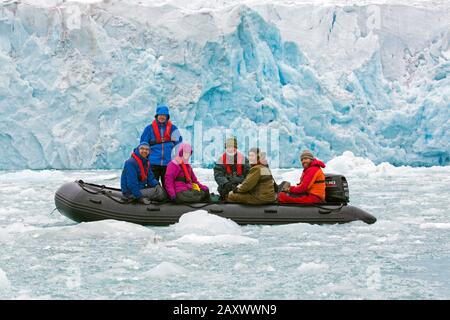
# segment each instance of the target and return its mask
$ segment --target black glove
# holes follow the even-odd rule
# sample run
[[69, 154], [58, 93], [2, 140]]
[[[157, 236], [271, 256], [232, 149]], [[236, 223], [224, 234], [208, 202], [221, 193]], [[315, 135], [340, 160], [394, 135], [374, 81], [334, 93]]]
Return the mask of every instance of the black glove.
[[146, 205], [149, 205], [151, 203], [149, 199], [142, 197], [138, 199], [138, 203]]
[[279, 191], [284, 192], [288, 192], [290, 187], [290, 183], [286, 181], [283, 181], [278, 187]]
[[243, 180], [242, 177], [232, 177], [230, 180], [230, 182], [236, 185], [240, 184], [240, 182], [241, 184]]
[[231, 191], [232, 191], [235, 185], [232, 184], [234, 183], [228, 182], [224, 185], [223, 190], [225, 191], [223, 192], [227, 194]]

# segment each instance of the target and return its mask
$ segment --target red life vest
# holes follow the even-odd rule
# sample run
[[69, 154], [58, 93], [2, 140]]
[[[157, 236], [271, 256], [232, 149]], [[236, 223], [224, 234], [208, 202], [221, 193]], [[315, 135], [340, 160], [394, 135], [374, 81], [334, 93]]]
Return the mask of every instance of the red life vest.
[[[237, 153], [237, 172], [238, 176], [242, 176], [243, 170], [243, 166], [244, 158], [242, 154], [238, 152]], [[232, 168], [230, 164], [227, 164], [226, 159], [227, 159], [227, 155], [225, 152], [222, 157], [222, 162], [225, 166], [228, 174], [232, 174]]]
[[153, 131], [156, 138], [156, 143], [160, 143], [167, 142], [171, 141], [171, 134], [172, 124], [170, 120], [167, 121], [166, 128], [165, 130], [163, 140], [161, 137], [157, 121], [155, 120], [153, 120], [152, 125]]
[[189, 173], [187, 169], [187, 167], [183, 160], [181, 158], [180, 164], [184, 173], [185, 177], [187, 183], [192, 183], [192, 181]]
[[138, 164], [140, 172], [140, 180], [142, 181], [146, 181], [148, 176], [148, 173], [150, 165], [148, 165], [146, 170], [144, 170], [144, 166], [142, 160], [134, 153], [132, 153], [131, 156], [135, 159]]

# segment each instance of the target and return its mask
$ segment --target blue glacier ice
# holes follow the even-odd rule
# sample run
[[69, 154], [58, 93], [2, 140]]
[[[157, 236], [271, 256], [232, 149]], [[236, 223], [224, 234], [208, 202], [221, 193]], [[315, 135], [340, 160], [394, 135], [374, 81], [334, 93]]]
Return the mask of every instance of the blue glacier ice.
[[[444, 1], [434, 1], [435, 6], [397, 1], [392, 4], [354, 4], [294, 3], [290, 1], [194, 1], [190, 3], [179, 1], [110, 1], [85, 3], [56, 1], [2, 1], [0, 8], [0, 169], [68, 169], [119, 168], [137, 142], [144, 127], [151, 121], [157, 103], [169, 103], [172, 117], [187, 139], [204, 150], [195, 154], [196, 160], [209, 167], [216, 157], [208, 148], [222, 141], [221, 135], [228, 129], [239, 137], [258, 130], [277, 130], [275, 145], [268, 155], [279, 158], [280, 167], [296, 166], [298, 151], [308, 147], [326, 162], [347, 150], [378, 163], [386, 161], [396, 165], [430, 166], [450, 164], [450, 5]], [[193, 135], [196, 124], [201, 123], [202, 137]], [[245, 143], [245, 148], [252, 146], [250, 141]]]

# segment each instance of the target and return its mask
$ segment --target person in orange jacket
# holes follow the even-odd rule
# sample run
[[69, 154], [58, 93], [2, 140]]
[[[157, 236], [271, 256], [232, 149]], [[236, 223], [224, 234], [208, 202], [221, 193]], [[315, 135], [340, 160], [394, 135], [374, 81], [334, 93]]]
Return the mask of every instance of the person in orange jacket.
[[278, 196], [279, 203], [298, 203], [302, 204], [315, 203], [321, 203], [325, 201], [325, 176], [322, 170], [326, 166], [323, 162], [315, 158], [310, 150], [306, 150], [301, 153], [300, 159], [304, 169], [300, 179], [300, 183], [296, 186], [290, 186], [290, 182], [285, 182], [281, 183], [282, 189]]

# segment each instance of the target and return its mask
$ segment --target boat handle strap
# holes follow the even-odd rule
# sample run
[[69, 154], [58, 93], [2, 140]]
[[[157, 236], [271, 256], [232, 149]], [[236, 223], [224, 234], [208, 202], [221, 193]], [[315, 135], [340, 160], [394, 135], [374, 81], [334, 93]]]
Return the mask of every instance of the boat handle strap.
[[90, 198], [89, 201], [96, 204], [100, 204], [103, 202], [101, 200], [95, 199]]

